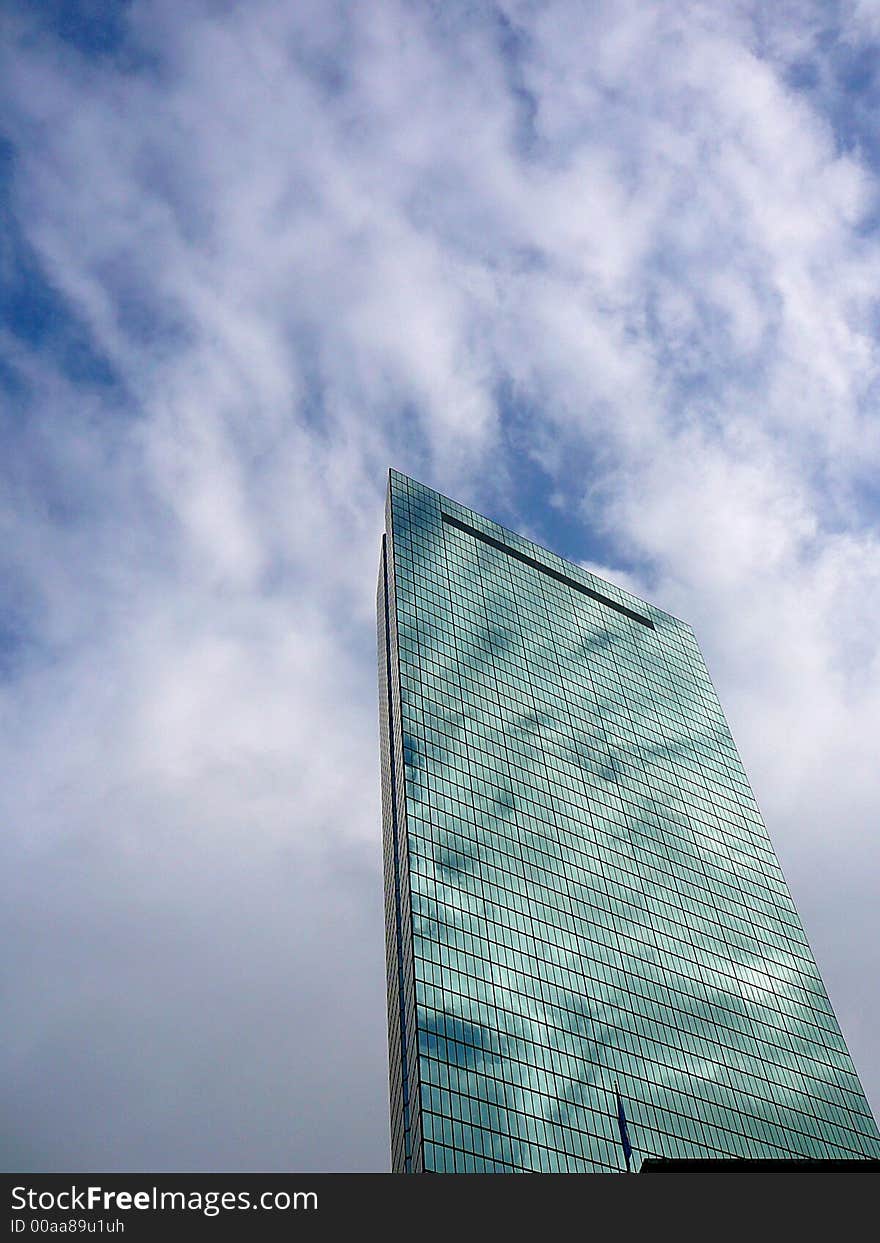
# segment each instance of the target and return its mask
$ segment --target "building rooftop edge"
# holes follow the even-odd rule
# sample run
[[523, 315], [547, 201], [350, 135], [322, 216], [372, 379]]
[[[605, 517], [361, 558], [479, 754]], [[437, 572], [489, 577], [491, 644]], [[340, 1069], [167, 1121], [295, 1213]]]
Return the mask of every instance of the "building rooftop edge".
[[[693, 633], [692, 627], [683, 619], [588, 569], [580, 563], [573, 561], [520, 533], [469, 507], [394, 467], [388, 467], [388, 487], [390, 491], [392, 477], [397, 478], [437, 497], [454, 511], [457, 510], [479, 520], [495, 533], [499, 533], [504, 537], [502, 541], [515, 550], [521, 544], [549, 559], [549, 568], [556, 569], [560, 566], [584, 576], [618, 596], [621, 603], [640, 606], [647, 611], [649, 616], [667, 620]], [[450, 516], [456, 516], [453, 511]]]

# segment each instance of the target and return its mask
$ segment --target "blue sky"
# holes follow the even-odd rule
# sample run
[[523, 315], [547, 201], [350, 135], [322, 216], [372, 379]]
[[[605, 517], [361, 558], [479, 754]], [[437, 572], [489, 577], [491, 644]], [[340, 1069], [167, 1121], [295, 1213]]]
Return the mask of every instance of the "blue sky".
[[869, 1097], [880, 1108], [878, 848], [880, 682], [875, 618], [880, 610], [878, 351], [880, 267], [880, 17], [871, 3], [445, 3], [145, 2], [7, 5], [0, 21], [0, 790], [8, 957], [2, 1103], [19, 1124], [3, 1155], [6, 1168], [377, 1169], [388, 1165], [373, 608], [385, 475], [390, 464], [642, 595], [694, 624]]

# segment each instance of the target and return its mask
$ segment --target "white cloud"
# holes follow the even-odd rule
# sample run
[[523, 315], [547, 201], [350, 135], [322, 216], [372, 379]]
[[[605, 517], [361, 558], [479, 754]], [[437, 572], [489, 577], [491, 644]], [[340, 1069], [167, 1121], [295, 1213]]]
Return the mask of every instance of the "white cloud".
[[[366, 1030], [372, 1105], [339, 1162], [365, 1166], [385, 1160], [380, 919], [372, 610], [385, 469], [391, 463], [514, 526], [541, 527], [559, 497], [577, 497], [584, 523], [610, 541], [636, 589], [695, 624], [875, 1108], [880, 1102], [873, 1003], [862, 995], [880, 939], [870, 884], [879, 867], [872, 831], [880, 790], [870, 743], [878, 730], [876, 501], [860, 503], [878, 462], [875, 299], [880, 251], [862, 223], [876, 199], [876, 169], [839, 149], [829, 119], [784, 83], [789, 63], [821, 54], [818, 8], [803, 5], [774, 19], [743, 6], [511, 4], [474, 13], [452, 3], [436, 13], [385, 0], [378, 5], [138, 5], [130, 17], [148, 54], [138, 69], [110, 56], [95, 62], [32, 33], [4, 63], [3, 93], [15, 155], [12, 201], [27, 243], [120, 381], [100, 391], [64, 378], [53, 355], [3, 337], [0, 359], [26, 376], [25, 422], [11, 435], [1, 519], [16, 608], [29, 637], [3, 690], [3, 782], [22, 927], [42, 927], [41, 877], [61, 896], [56, 932], [40, 933], [36, 970], [57, 979], [60, 937], [93, 954], [82, 920], [132, 950], [136, 988], [126, 990], [123, 961], [99, 952], [121, 993], [105, 1003], [110, 1061], [145, 1013], [163, 1050], [176, 1038], [186, 1069], [196, 1038], [165, 1032], [165, 1006], [195, 1013], [200, 970], [222, 992], [222, 961], [231, 954], [240, 981], [246, 949], [271, 963], [250, 993], [254, 1015], [276, 994], [287, 943], [308, 976], [303, 930], [315, 929], [354, 964], [309, 982], [301, 1010], [279, 1012], [279, 1026], [311, 1023], [324, 1002], [339, 1015], [337, 1118], [348, 1117], [346, 1061]], [[26, 1036], [68, 1068], [99, 1025], [72, 992], [36, 1017]], [[155, 993], [145, 957], [157, 901], [166, 930], [187, 945], [179, 994]], [[73, 1162], [47, 1112], [30, 1133], [35, 1162]], [[252, 928], [261, 887], [277, 868], [292, 876], [290, 909], [277, 889], [263, 930]], [[82, 1129], [83, 1162], [108, 1168], [97, 1103]], [[150, 1164], [166, 1142], [159, 1106], [131, 1158]], [[330, 931], [328, 909], [372, 933], [357, 945]], [[517, 497], [522, 470], [548, 497], [546, 513]], [[514, 439], [497, 393], [506, 384], [523, 412]], [[240, 1106], [239, 1087], [215, 1106], [216, 1135]], [[145, 1103], [150, 1089], [122, 1067], [119, 1088]], [[354, 968], [378, 984], [374, 1011], [364, 989], [349, 993]], [[246, 1016], [235, 1029], [260, 1057], [266, 1045]], [[26, 1086], [46, 1053], [16, 1051]], [[291, 1113], [310, 1093], [299, 1077], [287, 1086]], [[278, 1087], [265, 1075], [254, 1090], [267, 1109]], [[194, 1026], [218, 1066], [226, 1046]], [[70, 860], [80, 899], [65, 884], [60, 859]], [[193, 1134], [180, 1136], [181, 1163], [196, 1150]], [[310, 1160], [304, 1134], [289, 1163]], [[529, 461], [511, 458], [525, 431]], [[170, 1100], [186, 1077], [163, 1079]], [[303, 1064], [321, 1062], [313, 1040]]]

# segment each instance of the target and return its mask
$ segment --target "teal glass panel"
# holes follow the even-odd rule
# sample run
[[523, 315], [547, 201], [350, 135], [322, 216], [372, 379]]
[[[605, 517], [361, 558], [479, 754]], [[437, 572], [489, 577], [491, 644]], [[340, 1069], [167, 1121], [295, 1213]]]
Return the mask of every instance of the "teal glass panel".
[[393, 1159], [395, 1170], [451, 1172], [597, 1172], [623, 1169], [616, 1103], [618, 1090], [625, 1104], [636, 1165], [646, 1157], [880, 1158], [880, 1139], [693, 633], [685, 623], [396, 472], [391, 472], [380, 588], [379, 631]]

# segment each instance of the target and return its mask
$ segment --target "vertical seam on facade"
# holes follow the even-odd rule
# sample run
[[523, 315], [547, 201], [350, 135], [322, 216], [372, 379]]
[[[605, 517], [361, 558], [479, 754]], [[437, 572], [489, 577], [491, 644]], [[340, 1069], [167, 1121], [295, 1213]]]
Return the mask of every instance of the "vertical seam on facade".
[[387, 685], [391, 806], [392, 833], [395, 899], [396, 937], [400, 1023], [404, 1157], [407, 1173], [411, 1165], [411, 1139], [409, 1123], [409, 1092], [407, 1058], [407, 1046], [403, 965], [402, 926], [400, 888], [400, 863], [399, 859], [396, 768], [394, 753], [394, 740], [393, 701], [388, 584], [388, 560], [387, 541], [383, 540], [383, 578], [385, 625], [385, 648]]

